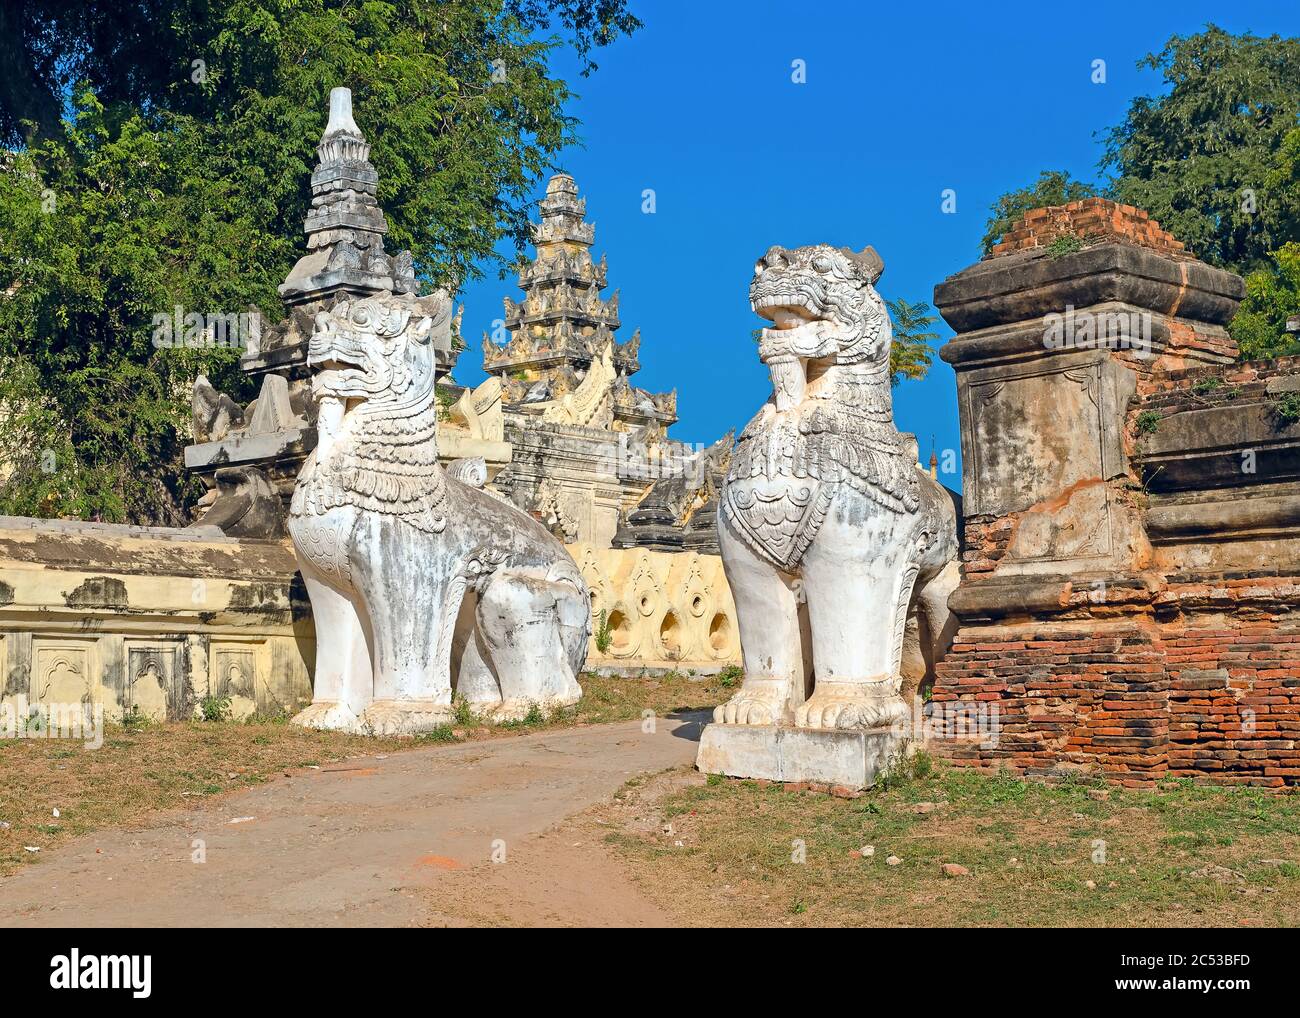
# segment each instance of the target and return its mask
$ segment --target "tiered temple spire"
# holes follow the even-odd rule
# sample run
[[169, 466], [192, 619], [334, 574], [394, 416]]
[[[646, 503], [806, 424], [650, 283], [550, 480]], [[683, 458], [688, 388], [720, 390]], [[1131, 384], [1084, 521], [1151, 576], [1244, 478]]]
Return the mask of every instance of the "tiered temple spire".
[[656, 394], [635, 388], [627, 379], [639, 369], [639, 330], [626, 343], [618, 343], [614, 335], [620, 326], [618, 292], [602, 298], [607, 282], [606, 258], [593, 262], [590, 249], [594, 241], [594, 225], [585, 221], [585, 200], [580, 197], [572, 176], [561, 172], [551, 178], [540, 206], [541, 221], [532, 228], [537, 257], [520, 271], [519, 284], [525, 294], [523, 301], [504, 300], [504, 323], [512, 338], [502, 347], [485, 335], [483, 340], [484, 370], [501, 378], [506, 405], [527, 409], [555, 402], [574, 392], [610, 344], [615, 372], [610, 391], [611, 427], [620, 431], [645, 426], [661, 433], [676, 420], [676, 393]]
[[331, 90], [329, 119], [318, 147], [318, 163], [311, 176], [312, 206], [304, 223], [308, 253], [299, 260], [279, 290], [290, 305], [325, 299], [343, 292], [362, 295], [386, 290], [411, 293], [418, 292], [410, 251], [389, 256], [383, 247], [389, 224], [377, 201], [378, 173], [369, 161], [370, 147], [353, 118], [351, 92], [346, 87]]
[[[278, 289], [288, 314], [260, 331], [258, 342], [241, 356], [241, 368], [261, 383], [257, 400], [245, 408], [215, 389], [204, 375], [196, 379], [193, 395], [193, 443], [185, 449], [185, 463], [211, 489], [199, 504], [203, 522], [216, 524], [233, 537], [283, 537], [283, 504], [291, 496], [298, 471], [316, 443], [317, 405], [306, 355], [316, 315], [342, 297], [361, 298], [385, 291], [414, 294], [420, 292], [411, 251], [385, 252], [388, 222], [376, 199], [379, 176], [369, 160], [370, 147], [353, 116], [351, 91], [343, 87], [330, 91], [328, 121], [317, 148], [318, 162], [311, 176], [312, 203], [304, 223], [306, 250]], [[450, 350], [439, 344], [439, 372], [449, 371], [460, 341], [455, 337]], [[455, 316], [452, 327], [454, 338], [460, 319]]]

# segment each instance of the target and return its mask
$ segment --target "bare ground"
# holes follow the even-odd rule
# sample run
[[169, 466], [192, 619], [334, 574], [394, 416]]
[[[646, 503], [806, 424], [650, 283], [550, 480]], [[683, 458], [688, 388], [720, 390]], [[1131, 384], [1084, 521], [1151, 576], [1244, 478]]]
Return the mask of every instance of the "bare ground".
[[620, 678], [586, 674], [582, 701], [547, 718], [541, 715], [511, 724], [483, 724], [461, 705], [455, 722], [417, 739], [378, 739], [306, 730], [271, 719], [207, 722], [192, 721], [107, 726], [102, 745], [90, 751], [74, 740], [26, 737], [0, 740], [0, 877], [41, 862], [52, 850], [77, 837], [106, 828], [147, 824], [158, 811], [192, 808], [235, 791], [360, 757], [399, 753], [426, 746], [511, 738], [538, 731], [641, 719], [647, 710], [661, 718], [681, 709], [710, 707], [728, 696], [727, 676], [695, 678], [679, 674], [658, 677]]
[[[795, 792], [757, 782], [708, 779], [692, 768], [703, 712], [660, 719], [651, 734], [637, 720], [590, 725], [571, 716], [558, 727], [462, 734], [468, 741], [425, 748], [303, 737], [283, 726], [129, 733], [88, 759], [48, 745], [8, 746], [0, 760], [0, 812], [20, 816], [19, 841], [44, 838], [47, 847], [0, 884], [0, 925], [825, 926], [869, 925], [1044, 926], [1175, 926], [1300, 925], [1300, 795], [1169, 782], [1156, 791], [1131, 792], [1083, 782], [1052, 786], [937, 767], [925, 756], [858, 800]], [[593, 686], [593, 711], [607, 718], [638, 716], [648, 692], [634, 683]], [[47, 822], [51, 798], [71, 804], [71, 812]], [[670, 681], [652, 697], [683, 702]]]
[[551, 730], [524, 736], [348, 759], [176, 811], [149, 814], [143, 821], [76, 837], [0, 883], [0, 926], [94, 926], [549, 925], [664, 925], [671, 918], [639, 893], [597, 837], [577, 837], [565, 820], [607, 800], [635, 776], [693, 762], [702, 715], [660, 718], [650, 734], [637, 722]]

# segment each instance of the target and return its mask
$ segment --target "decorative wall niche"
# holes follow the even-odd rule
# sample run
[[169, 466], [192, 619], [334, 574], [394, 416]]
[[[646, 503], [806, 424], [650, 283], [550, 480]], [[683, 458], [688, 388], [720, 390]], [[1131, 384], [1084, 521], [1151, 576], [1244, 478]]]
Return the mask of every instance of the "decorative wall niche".
[[122, 707], [127, 710], [134, 710], [154, 720], [177, 720], [187, 716], [185, 686], [182, 675], [182, 648], [177, 642], [143, 643], [128, 641], [126, 645], [126, 672]]
[[267, 686], [269, 675], [266, 642], [257, 640], [240, 641], [225, 640], [213, 642], [210, 646], [209, 693], [217, 699], [229, 699], [231, 716], [235, 718], [247, 717], [261, 710], [271, 710], [271, 700]]

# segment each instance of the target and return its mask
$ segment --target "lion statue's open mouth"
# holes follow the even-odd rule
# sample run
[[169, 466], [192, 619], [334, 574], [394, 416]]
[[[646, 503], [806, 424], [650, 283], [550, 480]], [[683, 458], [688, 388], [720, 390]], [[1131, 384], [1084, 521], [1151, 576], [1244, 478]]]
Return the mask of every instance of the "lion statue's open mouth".
[[872, 249], [857, 253], [820, 245], [790, 250], [774, 246], [757, 262], [750, 290], [750, 304], [755, 313], [772, 323], [759, 334], [759, 356], [772, 373], [777, 411], [788, 410], [803, 399], [808, 382], [817, 380], [832, 364], [861, 361], [873, 356], [889, 341], [888, 318], [872, 285], [884, 267]]
[[422, 360], [407, 356], [407, 344], [427, 342], [431, 333], [442, 324], [446, 302], [426, 303], [414, 298], [399, 301], [384, 293], [376, 297], [341, 301], [332, 308], [317, 314], [306, 361], [314, 371], [313, 389], [317, 396], [330, 396], [353, 402], [383, 397], [400, 399], [414, 382], [433, 385], [432, 370], [419, 370]]

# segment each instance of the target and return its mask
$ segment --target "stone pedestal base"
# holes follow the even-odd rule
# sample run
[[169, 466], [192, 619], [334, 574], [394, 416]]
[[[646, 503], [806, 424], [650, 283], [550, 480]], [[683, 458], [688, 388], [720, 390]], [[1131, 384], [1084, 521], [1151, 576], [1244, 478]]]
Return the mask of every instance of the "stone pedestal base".
[[890, 728], [866, 730], [830, 730], [782, 727], [709, 724], [703, 731], [696, 766], [704, 773], [787, 782], [819, 782], [859, 790], [872, 786], [878, 775], [893, 766], [905, 753], [907, 740]]

